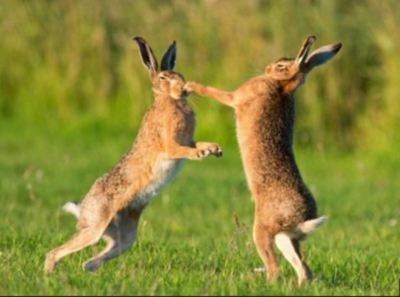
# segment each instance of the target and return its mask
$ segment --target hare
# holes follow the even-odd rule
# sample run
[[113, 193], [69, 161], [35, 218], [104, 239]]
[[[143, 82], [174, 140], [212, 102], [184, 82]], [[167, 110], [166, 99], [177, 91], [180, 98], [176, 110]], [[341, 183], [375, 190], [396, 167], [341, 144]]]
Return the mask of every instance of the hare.
[[326, 62], [338, 53], [341, 47], [341, 43], [322, 47], [309, 55], [310, 48], [317, 38], [311, 36], [304, 43], [296, 59], [283, 58], [274, 63], [268, 65], [263, 75], [253, 78], [241, 86], [234, 92], [226, 92], [192, 82], [188, 82], [184, 88], [189, 92], [194, 92], [202, 96], [209, 96], [222, 103], [234, 108], [235, 112], [237, 131], [237, 137], [247, 180], [255, 205], [255, 216], [253, 234], [255, 244], [258, 252], [264, 263], [269, 282], [275, 280], [278, 275], [278, 266], [273, 247], [274, 242], [297, 272], [299, 285], [312, 277], [311, 271], [302, 258], [300, 252], [300, 241], [325, 221], [326, 217], [318, 217], [316, 203], [311, 193], [303, 181], [294, 157], [292, 145], [295, 110], [294, 93], [298, 87], [304, 83], [307, 75], [313, 68]]
[[184, 159], [201, 160], [209, 155], [222, 156], [222, 150], [217, 144], [204, 142], [194, 142], [193, 138], [195, 127], [195, 114], [186, 101], [187, 94], [184, 89], [185, 81], [182, 75], [173, 71], [176, 57], [176, 42], [172, 43], [163, 56], [161, 63], [161, 71], [151, 48], [145, 40], [139, 37], [135, 37], [143, 63], [148, 70], [152, 84], [155, 101], [146, 113], [133, 146], [111, 170], [96, 181], [80, 204], [69, 202], [63, 208], [78, 217], [77, 234], [65, 244], [51, 251], [47, 255], [44, 269], [46, 273], [54, 270], [56, 264], [61, 258], [95, 244], [103, 237], [107, 242], [106, 248], [82, 265], [87, 271], [95, 271], [105, 262], [118, 256], [132, 246], [137, 235], [138, 225], [141, 214], [151, 199], [161, 191], [177, 174], [182, 166]]

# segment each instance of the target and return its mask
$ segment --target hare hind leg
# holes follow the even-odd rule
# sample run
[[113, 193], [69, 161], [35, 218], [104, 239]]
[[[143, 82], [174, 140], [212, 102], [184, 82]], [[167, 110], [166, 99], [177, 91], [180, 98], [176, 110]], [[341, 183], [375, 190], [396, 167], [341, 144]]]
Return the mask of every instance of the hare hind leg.
[[102, 265], [106, 262], [118, 256], [131, 247], [135, 241], [137, 235], [138, 223], [141, 215], [141, 211], [131, 211], [127, 213], [123, 211], [120, 215], [120, 222], [117, 223], [111, 222], [106, 231], [104, 237], [107, 242], [107, 246], [105, 249], [83, 264], [83, 266], [86, 270], [94, 272]]
[[58, 261], [62, 258], [68, 255], [79, 251], [87, 247], [95, 244], [100, 240], [103, 235], [113, 216], [113, 214], [107, 204], [98, 204], [91, 208], [81, 208], [78, 224], [78, 231], [73, 238], [63, 245], [50, 251], [46, 256], [44, 271], [48, 273], [53, 271]]
[[278, 265], [275, 253], [273, 248], [274, 246], [274, 237], [265, 227], [255, 221], [253, 233], [254, 241], [258, 252], [264, 264], [267, 274], [267, 278], [269, 282], [275, 281], [278, 276], [279, 271], [278, 270]]
[[298, 286], [302, 285], [306, 281], [312, 280], [312, 274], [307, 265], [302, 259], [300, 252], [300, 245], [299, 240], [295, 239], [291, 239], [286, 233], [280, 233], [275, 236], [275, 241], [277, 246], [287, 260], [294, 268], [298, 276]]
[[55, 267], [57, 262], [62, 258], [68, 255], [79, 251], [98, 242], [102, 236], [108, 224], [103, 224], [96, 227], [89, 227], [79, 230], [77, 234], [69, 241], [63, 245], [59, 247], [52, 250], [47, 254], [44, 268], [45, 272], [52, 272]]

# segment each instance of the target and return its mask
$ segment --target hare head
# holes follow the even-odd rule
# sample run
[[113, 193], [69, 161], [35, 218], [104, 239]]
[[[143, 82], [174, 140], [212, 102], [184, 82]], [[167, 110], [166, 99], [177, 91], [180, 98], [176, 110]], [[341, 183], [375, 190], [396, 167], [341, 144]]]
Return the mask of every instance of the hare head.
[[303, 44], [297, 58], [294, 59], [282, 58], [275, 62], [270, 64], [266, 68], [266, 75], [274, 80], [279, 81], [286, 92], [294, 92], [298, 87], [304, 83], [307, 75], [314, 67], [324, 64], [336, 55], [339, 51], [342, 45], [341, 43], [336, 43], [338, 44], [324, 46], [316, 50], [309, 55], [312, 44], [316, 41], [316, 36], [309, 36]]
[[135, 37], [134, 39], [139, 47], [140, 55], [144, 66], [148, 69], [150, 78], [153, 86], [152, 88], [154, 93], [158, 96], [168, 96], [177, 100], [185, 98], [186, 93], [184, 90], [185, 80], [183, 76], [179, 73], [172, 71], [175, 65], [176, 55], [176, 41], [172, 43], [164, 54], [161, 61], [161, 68], [159, 69], [158, 63], [149, 44], [141, 37]]

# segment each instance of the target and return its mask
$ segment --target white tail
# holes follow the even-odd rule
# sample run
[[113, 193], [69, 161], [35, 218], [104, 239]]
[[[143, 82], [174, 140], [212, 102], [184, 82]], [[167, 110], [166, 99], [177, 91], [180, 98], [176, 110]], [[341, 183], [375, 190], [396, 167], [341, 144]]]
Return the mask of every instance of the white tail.
[[314, 231], [315, 230], [327, 220], [328, 219], [324, 216], [323, 216], [316, 219], [306, 221], [298, 225], [298, 229], [300, 232], [304, 234], [308, 234]]
[[80, 213], [80, 208], [79, 204], [72, 202], [67, 202], [63, 207], [62, 206], [63, 210], [74, 215], [75, 216], [79, 219]]

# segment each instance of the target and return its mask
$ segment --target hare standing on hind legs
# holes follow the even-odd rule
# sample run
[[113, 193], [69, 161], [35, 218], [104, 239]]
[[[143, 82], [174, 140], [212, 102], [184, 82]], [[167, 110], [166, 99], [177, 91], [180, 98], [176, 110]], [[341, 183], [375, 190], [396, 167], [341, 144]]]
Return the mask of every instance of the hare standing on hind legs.
[[96, 181], [86, 196], [80, 204], [67, 203], [64, 208], [78, 217], [78, 231], [74, 238], [63, 245], [47, 253], [44, 270], [51, 273], [59, 259], [96, 243], [103, 237], [107, 242], [107, 247], [102, 251], [84, 264], [84, 268], [90, 271], [95, 271], [105, 262], [116, 257], [133, 245], [136, 237], [140, 215], [146, 206], [157, 193], [176, 176], [182, 165], [184, 159], [200, 160], [210, 155], [221, 156], [222, 152], [220, 147], [216, 144], [203, 142], [193, 142], [193, 136], [195, 128], [195, 114], [186, 101], [187, 94], [184, 90], [185, 81], [182, 75], [173, 71], [176, 55], [176, 46], [175, 42], [170, 46], [162, 58], [161, 71], [150, 47], [143, 38], [136, 37], [142, 61], [149, 71], [153, 89], [155, 101], [148, 111], [143, 120], [135, 142], [132, 147], [122, 158], [116, 166]]
[[234, 92], [224, 92], [192, 82], [188, 82], [185, 87], [187, 91], [196, 93], [202, 96], [208, 96], [235, 109], [237, 129], [237, 136], [248, 184], [255, 203], [254, 241], [265, 266], [269, 280], [275, 279], [278, 274], [277, 260], [273, 248], [274, 242], [297, 272], [299, 285], [305, 281], [311, 279], [311, 272], [300, 255], [299, 241], [325, 221], [325, 217], [318, 217], [316, 203], [311, 193], [303, 181], [295, 161], [292, 144], [295, 110], [294, 92], [305, 80], [308, 73], [314, 68], [330, 60], [341, 49], [341, 43], [322, 47], [309, 55], [309, 50], [316, 39], [313, 35], [305, 41], [296, 59], [283, 58], [267, 66], [264, 74], [254, 78], [245, 83]]

